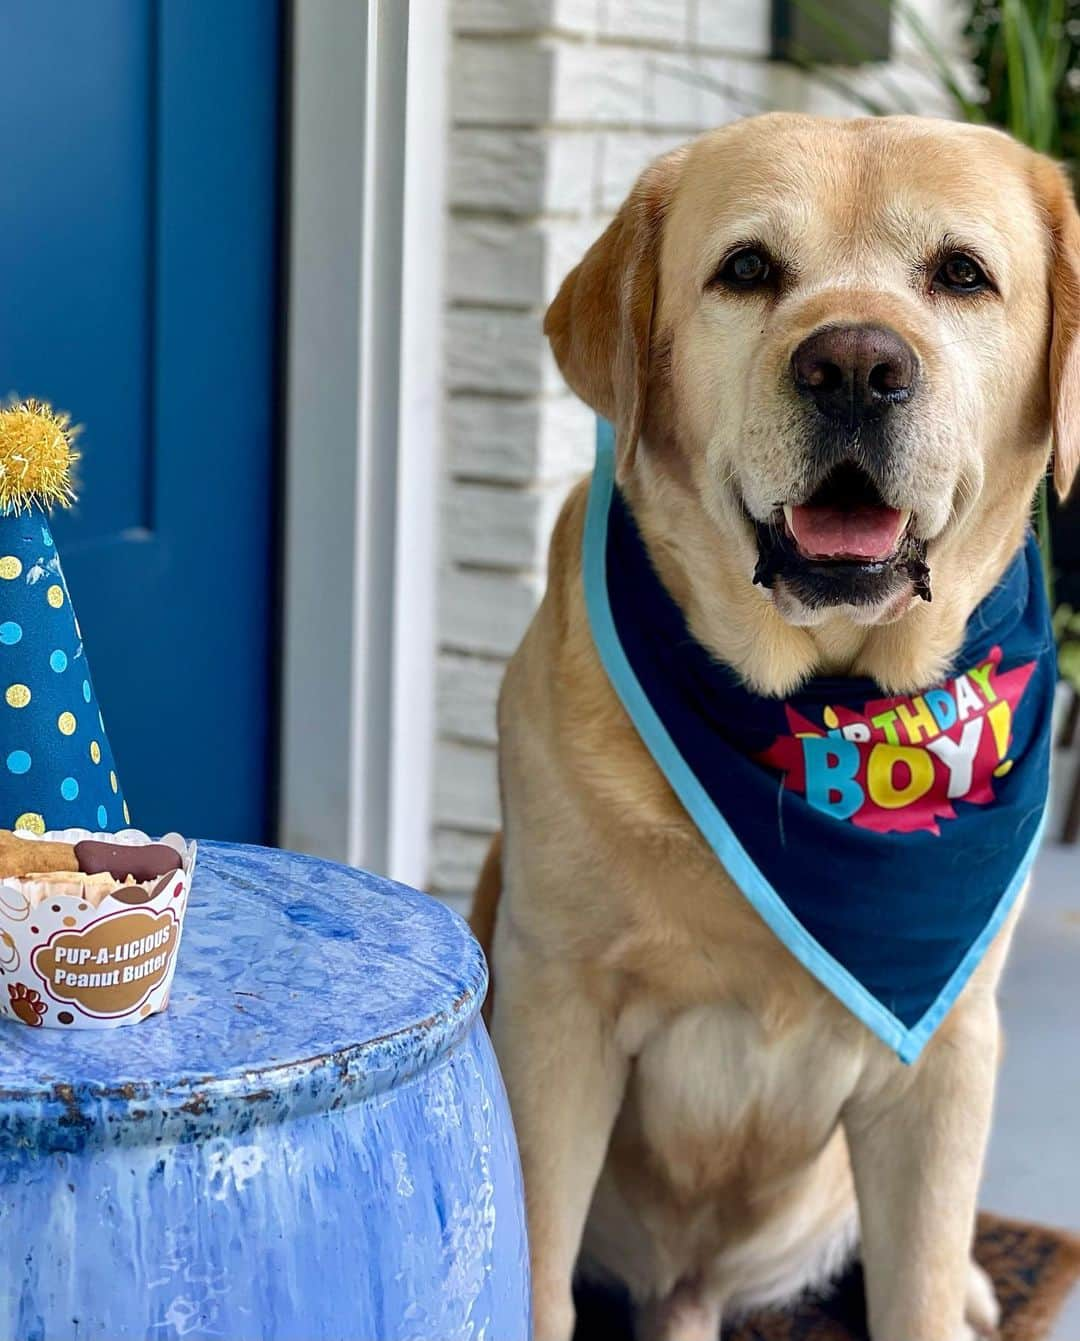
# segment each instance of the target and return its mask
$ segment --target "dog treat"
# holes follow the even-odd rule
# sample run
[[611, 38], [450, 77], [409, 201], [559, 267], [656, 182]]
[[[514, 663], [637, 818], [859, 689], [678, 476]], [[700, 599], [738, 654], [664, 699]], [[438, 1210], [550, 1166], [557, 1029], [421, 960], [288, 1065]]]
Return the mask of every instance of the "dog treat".
[[118, 844], [88, 838], [75, 844], [22, 838], [9, 831], [0, 831], [0, 879], [16, 880], [31, 909], [59, 897], [73, 898], [97, 908], [108, 895], [120, 903], [135, 906], [150, 902], [170, 885], [177, 871], [183, 869], [180, 853], [164, 843]]
[[0, 830], [0, 878], [19, 878], [41, 883], [54, 875], [76, 885], [82, 877], [102, 877], [91, 889], [108, 882], [112, 885], [138, 882], [150, 885], [182, 868], [182, 859], [175, 849], [165, 844], [125, 845], [90, 839], [75, 844], [23, 838], [7, 830]]
[[112, 844], [99, 840], [87, 839], [76, 844], [74, 848], [78, 869], [88, 874], [107, 872], [121, 882], [130, 876], [137, 882], [152, 881], [161, 876], [179, 870], [182, 865], [181, 857], [175, 849], [164, 844], [130, 845]]
[[40, 872], [70, 872], [78, 870], [79, 864], [74, 846], [65, 843], [21, 838], [9, 830], [0, 830], [0, 878], [11, 877], [23, 877], [31, 871]]

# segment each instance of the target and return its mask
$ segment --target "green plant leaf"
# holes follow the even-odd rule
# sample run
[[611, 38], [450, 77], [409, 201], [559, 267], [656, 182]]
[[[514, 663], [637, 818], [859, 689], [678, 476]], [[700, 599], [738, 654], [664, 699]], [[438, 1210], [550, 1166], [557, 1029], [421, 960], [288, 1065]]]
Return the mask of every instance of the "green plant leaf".
[[1029, 134], [1028, 143], [1034, 148], [1044, 152], [1048, 151], [1054, 139], [1055, 103], [1049, 80], [1049, 72], [1043, 64], [1043, 52], [1029, 10], [1016, 0], [1006, 0], [1006, 7], [1015, 11], [1015, 22], [1021, 46], [1024, 72], [1023, 86], [1026, 94]]
[[1029, 123], [1024, 54], [1017, 16], [1019, 6], [1016, 0], [1002, 0], [1002, 35], [1005, 49], [1007, 77], [1006, 81], [1009, 103], [1009, 130], [1026, 143], [1030, 143], [1030, 127]]
[[1068, 642], [1059, 647], [1058, 660], [1058, 666], [1060, 675], [1080, 692], [1080, 642]]

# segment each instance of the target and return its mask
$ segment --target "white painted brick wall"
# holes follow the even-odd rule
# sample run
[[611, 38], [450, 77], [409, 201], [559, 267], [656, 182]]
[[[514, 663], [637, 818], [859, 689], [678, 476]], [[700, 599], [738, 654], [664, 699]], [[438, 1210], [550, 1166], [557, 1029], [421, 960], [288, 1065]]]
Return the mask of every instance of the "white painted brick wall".
[[672, 44], [682, 45], [690, 39], [688, 11], [692, 6], [688, 0], [620, 0], [619, 4], [605, 4], [599, 26], [600, 33], [616, 40], [634, 39], [666, 46]]
[[448, 232], [447, 298], [451, 301], [495, 307], [524, 307], [535, 310], [537, 294], [552, 292], [562, 278], [577, 261], [596, 235], [593, 221], [551, 219], [509, 220], [478, 216], [460, 216], [452, 220]]
[[526, 395], [557, 391], [562, 383], [534, 311], [520, 312], [486, 307], [450, 309], [447, 316], [447, 341], [445, 355], [447, 385], [451, 392], [483, 392], [499, 394]]
[[490, 570], [537, 571], [544, 567], [547, 537], [558, 513], [560, 502], [559, 489], [546, 487], [519, 488], [502, 484], [452, 481], [445, 497], [443, 521], [444, 557], [452, 563], [483, 565]]
[[503, 128], [454, 127], [450, 137], [449, 186], [450, 207], [455, 211], [486, 211], [518, 215], [565, 214], [580, 217], [591, 209], [596, 136], [588, 131], [523, 130]]
[[545, 123], [548, 119], [558, 47], [546, 39], [534, 44], [518, 40], [480, 39], [461, 37], [455, 43], [451, 72], [451, 114], [458, 125], [495, 125], [528, 126]]
[[768, 3], [735, 3], [731, 0], [696, 0], [692, 17], [691, 41], [698, 48], [736, 54], [763, 57], [768, 53], [770, 42], [770, 9]]
[[492, 766], [494, 751], [489, 747], [458, 741], [443, 739], [438, 746], [435, 796], [437, 817], [446, 828], [458, 827], [472, 832], [491, 833], [498, 825], [498, 791], [496, 771]]
[[569, 393], [548, 398], [496, 397], [481, 393], [450, 397], [447, 405], [446, 426], [448, 452], [457, 478], [468, 480], [487, 480], [520, 485], [555, 486], [560, 493], [568, 481], [587, 472], [592, 458], [594, 422], [592, 414], [584, 404]]
[[[543, 592], [547, 536], [570, 482], [588, 469], [592, 457], [593, 417], [563, 386], [541, 333], [542, 314], [561, 280], [618, 207], [645, 163], [700, 130], [769, 107], [848, 112], [842, 100], [792, 67], [769, 62], [769, 0], [454, 0], [455, 45], [452, 59], [446, 337], [447, 396], [445, 417], [447, 477], [444, 485], [437, 757], [431, 871], [432, 888], [458, 901], [471, 885], [498, 817], [495, 753], [495, 703], [504, 667]], [[945, 110], [908, 39], [894, 34], [895, 58], [887, 74], [897, 94], [925, 113]], [[956, 10], [931, 0], [916, 0], [927, 24], [948, 43], [958, 37]], [[861, 85], [881, 95], [881, 69], [871, 68], [858, 74]]]
[[543, 592], [544, 584], [543, 575], [538, 572], [509, 573], [492, 571], [455, 564], [444, 571], [440, 589], [439, 631], [441, 644], [444, 648], [508, 659], [516, 647]]
[[554, 31], [592, 35], [596, 31], [598, 14], [603, 0], [455, 0], [455, 32], [460, 33], [512, 33]]
[[608, 131], [599, 138], [598, 157], [595, 184], [595, 208], [606, 213], [614, 213], [625, 198], [644, 164], [684, 142], [686, 134], [669, 132]]
[[496, 738], [496, 704], [505, 666], [501, 659], [492, 659], [452, 652], [444, 652], [440, 657], [438, 679], [438, 705], [440, 725], [446, 738], [492, 746]]
[[444, 827], [436, 829], [433, 836], [431, 866], [431, 885], [463, 915], [467, 914], [470, 890], [490, 843], [490, 835], [479, 832]]

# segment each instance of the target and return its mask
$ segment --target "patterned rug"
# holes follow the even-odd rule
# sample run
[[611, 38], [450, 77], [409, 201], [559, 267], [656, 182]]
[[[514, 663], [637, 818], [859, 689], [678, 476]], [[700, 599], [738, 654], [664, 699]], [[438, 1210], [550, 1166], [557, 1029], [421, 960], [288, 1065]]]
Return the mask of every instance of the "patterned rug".
[[[1080, 1271], [1080, 1236], [985, 1214], [979, 1216], [975, 1255], [993, 1279], [1002, 1311], [1000, 1341], [1044, 1341]], [[867, 1341], [862, 1269], [856, 1263], [826, 1299], [807, 1299], [785, 1313], [761, 1312], [724, 1331], [722, 1341]], [[633, 1341], [631, 1312], [626, 1298], [591, 1287], [582, 1287], [577, 1296], [579, 1319], [574, 1341]]]

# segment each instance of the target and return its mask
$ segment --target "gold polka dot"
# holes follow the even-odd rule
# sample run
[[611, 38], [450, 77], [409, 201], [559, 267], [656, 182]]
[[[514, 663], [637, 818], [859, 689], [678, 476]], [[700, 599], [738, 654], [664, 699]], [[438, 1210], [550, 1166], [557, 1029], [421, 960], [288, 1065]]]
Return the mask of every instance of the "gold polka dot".
[[123, 804], [123, 814], [125, 823], [130, 824], [130, 815], [128, 807], [126, 800]]
[[63, 918], [63, 925], [70, 927], [75, 926], [78, 920], [71, 916], [67, 916]]
[[8, 932], [0, 932], [0, 941], [9, 948], [14, 948], [14, 940]]
[[823, 713], [823, 717], [826, 728], [835, 729], [839, 724], [839, 718], [834, 708], [830, 706], [826, 706]]
[[42, 815], [32, 812], [25, 812], [16, 819], [14, 826], [16, 830], [25, 830], [37, 834], [43, 834], [45, 830], [45, 824]]
[[59, 717], [57, 721], [57, 725], [60, 732], [66, 736], [70, 736], [75, 732], [77, 725], [76, 719], [71, 712], [63, 712]]
[[101, 757], [101, 750], [98, 742], [95, 740], [90, 742], [89, 750], [90, 756], [94, 764], [100, 763]]
[[21, 575], [22, 569], [21, 561], [15, 556], [7, 555], [0, 558], [0, 579], [12, 580], [17, 578]]
[[140, 1011], [140, 1017], [145, 1018], [150, 1013], [152, 1008], [151, 1004], [148, 1002], [143, 1005]]
[[5, 698], [8, 705], [14, 708], [23, 708], [28, 705], [31, 699], [31, 691], [25, 684], [17, 683], [9, 686], [6, 691]]
[[114, 794], [118, 792], [118, 780], [115, 771], [110, 771], [110, 785]]
[[48, 602], [53, 608], [57, 608], [61, 607], [64, 601], [64, 595], [63, 590], [59, 585], [55, 584], [48, 588], [46, 595]]

